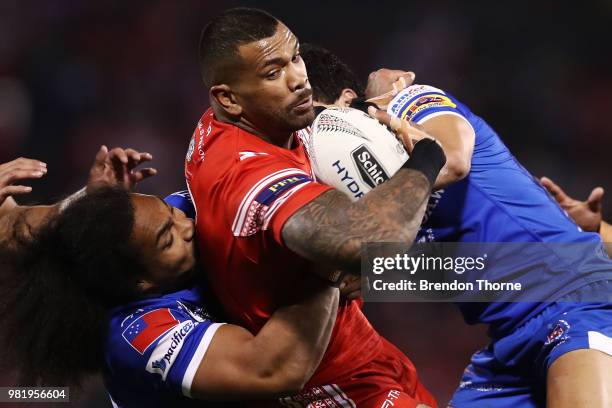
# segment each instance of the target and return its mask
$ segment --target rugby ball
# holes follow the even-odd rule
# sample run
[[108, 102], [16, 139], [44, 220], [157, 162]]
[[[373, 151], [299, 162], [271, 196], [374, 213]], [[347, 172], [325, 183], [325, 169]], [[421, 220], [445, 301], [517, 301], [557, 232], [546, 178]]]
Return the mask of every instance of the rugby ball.
[[312, 126], [312, 130], [307, 146], [313, 170], [318, 181], [331, 186], [343, 192], [355, 201], [377, 186], [383, 183], [396, 173], [409, 157], [401, 142], [384, 125], [360, 110], [349, 108], [328, 108], [320, 113], [316, 118]]

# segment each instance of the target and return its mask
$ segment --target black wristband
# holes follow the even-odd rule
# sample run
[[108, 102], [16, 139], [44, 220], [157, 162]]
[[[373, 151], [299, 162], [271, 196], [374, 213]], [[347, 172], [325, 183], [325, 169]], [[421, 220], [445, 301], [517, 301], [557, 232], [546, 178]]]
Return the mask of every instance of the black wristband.
[[416, 170], [422, 172], [427, 178], [432, 187], [440, 171], [446, 162], [446, 157], [442, 148], [432, 139], [422, 139], [415, 144], [409, 160], [401, 167], [403, 168]]
[[361, 97], [359, 98], [354, 98], [351, 102], [349, 107], [352, 108], [360, 110], [367, 114], [368, 107], [371, 106], [376, 107], [374, 108], [379, 109], [377, 105], [371, 102], [367, 102], [365, 98]]

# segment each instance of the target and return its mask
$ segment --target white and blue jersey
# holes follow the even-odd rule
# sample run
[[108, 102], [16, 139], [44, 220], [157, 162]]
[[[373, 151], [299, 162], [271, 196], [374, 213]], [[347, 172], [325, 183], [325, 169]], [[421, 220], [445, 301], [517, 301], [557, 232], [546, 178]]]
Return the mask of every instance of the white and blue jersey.
[[188, 190], [184, 190], [182, 191], [178, 191], [164, 198], [164, 201], [171, 206], [179, 209], [184, 212], [187, 217], [195, 220], [196, 216], [196, 213], [191, 196]]
[[135, 302], [112, 310], [109, 336], [106, 355], [105, 379], [106, 387], [116, 407], [190, 406], [192, 402], [191, 398], [191, 386], [196, 372], [220, 323], [214, 323], [203, 307], [203, 300], [198, 288], [192, 288]]
[[[200, 288], [192, 287], [172, 293], [150, 297], [118, 307], [110, 311], [110, 322], [104, 377], [106, 386], [115, 407], [170, 407], [203, 406], [203, 402], [191, 399], [191, 386], [196, 372], [207, 350], [216, 331], [222, 324], [213, 321], [204, 306], [206, 301]], [[184, 211], [189, 216], [194, 216], [190, 209], [190, 198], [187, 192], [178, 192], [166, 198], [166, 202]]]
[[[424, 85], [413, 85], [398, 94], [389, 105], [387, 113], [419, 123], [440, 115], [454, 115], [465, 119], [475, 131], [475, 146], [468, 176], [444, 189], [433, 193], [430, 199], [422, 227], [417, 239], [421, 242], [515, 243], [520, 242], [545, 243], [576, 243], [592, 249], [591, 253], [563, 253], [554, 245], [537, 247], [545, 249], [532, 250], [533, 259], [521, 259], [525, 264], [542, 265], [536, 272], [531, 268], [523, 268], [524, 275], [519, 277], [516, 264], [503, 270], [498, 267], [485, 269], [480, 279], [488, 279], [487, 273], [496, 273], [491, 281], [519, 281], [531, 291], [530, 297], [553, 301], [591, 282], [612, 279], [612, 262], [605, 253], [598, 234], [582, 232], [533, 176], [518, 162], [491, 127], [454, 97], [439, 89]], [[491, 333], [504, 333], [512, 330], [545, 307], [543, 303], [516, 302], [512, 303], [463, 303], [459, 305], [467, 322], [491, 324]]]
[[[521, 166], [489, 125], [452, 96], [439, 89], [422, 85], [413, 85], [397, 95], [387, 109], [390, 114], [421, 123], [435, 116], [449, 114], [464, 118], [475, 131], [475, 145], [469, 175], [462, 180], [432, 194], [418, 239], [422, 242], [511, 243], [535, 243], [537, 250], [521, 252], [508, 262], [501, 262], [493, 268], [485, 268], [480, 278], [495, 281], [519, 281], [531, 291], [531, 296], [548, 302], [459, 303], [459, 307], [468, 323], [487, 323], [494, 341], [474, 355], [449, 406], [456, 408], [467, 407], [542, 407], [546, 401], [545, 380], [548, 368], [561, 355], [579, 349], [594, 349], [612, 355], [612, 262], [605, 253], [598, 234], [582, 232], [535, 179]], [[570, 243], [578, 246], [579, 250], [564, 251]]]

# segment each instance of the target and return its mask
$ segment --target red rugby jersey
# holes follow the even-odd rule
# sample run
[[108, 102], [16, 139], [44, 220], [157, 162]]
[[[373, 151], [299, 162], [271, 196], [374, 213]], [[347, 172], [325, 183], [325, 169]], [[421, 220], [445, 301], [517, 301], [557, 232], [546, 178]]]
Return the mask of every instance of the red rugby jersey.
[[[286, 149], [271, 144], [254, 135], [231, 124], [217, 121], [210, 108], [201, 118], [192, 138], [186, 160], [186, 178], [197, 212], [196, 221], [202, 264], [208, 274], [212, 289], [224, 307], [231, 322], [244, 326], [256, 334], [288, 295], [300, 290], [300, 281], [312, 264], [289, 250], [283, 243], [281, 232], [284, 224], [297, 210], [331, 188], [315, 181], [303, 142], [308, 136], [307, 130], [294, 133], [294, 149]], [[316, 385], [336, 382], [369, 362], [381, 347], [381, 339], [360, 310], [361, 302], [349, 302], [341, 305], [330, 343], [323, 360], [309, 384]]]

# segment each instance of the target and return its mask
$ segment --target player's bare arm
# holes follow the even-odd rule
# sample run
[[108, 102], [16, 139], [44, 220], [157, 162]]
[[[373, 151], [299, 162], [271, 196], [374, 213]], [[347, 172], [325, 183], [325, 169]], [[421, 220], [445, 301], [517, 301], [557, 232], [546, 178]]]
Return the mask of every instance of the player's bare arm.
[[443, 147], [447, 160], [446, 164], [440, 173], [435, 183], [434, 190], [439, 189], [464, 178], [468, 175], [471, 168], [471, 161], [474, 148], [475, 139], [475, 135], [474, 131], [467, 121], [460, 117], [452, 115], [442, 115], [428, 119], [422, 123], [423, 129], [437, 140]]
[[441, 151], [438, 155], [429, 149], [439, 150], [434, 142], [430, 143], [430, 149], [426, 148], [426, 141], [418, 148], [412, 149], [411, 136], [415, 136], [414, 129], [409, 126], [393, 127], [391, 117], [383, 111], [374, 111], [375, 117], [395, 130], [405, 145], [413, 154], [408, 164], [423, 159], [425, 155], [430, 155], [438, 160], [439, 167], [432, 163], [435, 169], [427, 171], [428, 176], [418, 168], [402, 168], [388, 181], [357, 202], [352, 202], [342, 193], [336, 190], [328, 191], [301, 209], [287, 221], [283, 229], [283, 238], [288, 247], [297, 253], [311, 260], [340, 267], [350, 272], [359, 269], [361, 244], [367, 242], [412, 242], [417, 234], [434, 180], [444, 163], [444, 156]]
[[[475, 140], [475, 132], [469, 123], [461, 117], [453, 115], [442, 115], [432, 117], [421, 123], [423, 129], [440, 143], [444, 150], [447, 160], [446, 164], [440, 173], [435, 183], [434, 190], [442, 188], [467, 176], [470, 170]], [[366, 97], [384, 109], [390, 100], [394, 96], [402, 89], [412, 84], [414, 77], [414, 73], [397, 70], [385, 69], [380, 69], [370, 74], [366, 91]], [[404, 80], [407, 74], [412, 74], [409, 81]]]
[[[288, 220], [283, 229], [283, 238], [288, 247], [303, 257], [350, 270], [359, 268], [361, 243], [378, 241], [409, 242], [413, 241], [423, 216], [427, 200], [431, 190], [431, 186], [423, 174], [414, 170], [401, 169], [392, 178], [359, 201], [353, 202], [342, 192], [335, 190], [328, 191], [302, 208]], [[407, 201], [405, 191], [411, 191], [411, 197]]]
[[294, 394], [300, 391], [312, 375], [322, 358], [330, 338], [335, 321], [339, 300], [339, 290], [313, 279], [311, 288], [304, 290], [300, 302], [279, 308], [256, 336], [240, 326], [225, 325], [218, 329], [205, 356], [196, 373], [191, 390], [194, 397], [204, 399], [242, 400], [253, 398], [267, 398]]
[[[13, 195], [23, 195], [32, 191], [31, 187], [22, 185], [13, 185], [24, 180], [42, 178], [47, 172], [47, 165], [43, 162], [36, 160], [24, 158], [20, 158], [13, 161], [0, 165], [0, 241], [8, 241], [13, 242], [16, 237], [28, 237], [43, 224], [48, 218], [85, 192], [85, 188], [52, 205], [20, 206], [13, 200]], [[156, 174], [156, 170], [152, 168], [147, 168], [139, 170], [134, 169], [142, 163], [153, 159], [149, 153], [141, 153], [131, 149], [114, 148], [110, 151], [103, 145], [98, 152], [89, 173], [87, 189], [98, 186], [107, 185], [120, 185], [131, 190], [137, 183]]]

